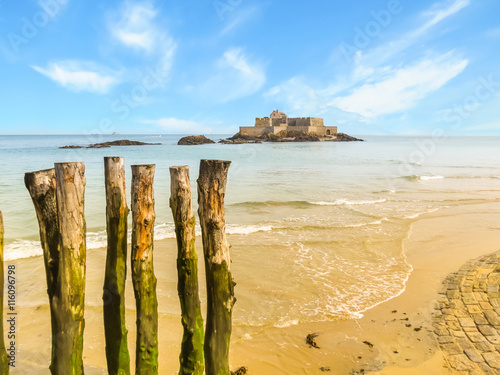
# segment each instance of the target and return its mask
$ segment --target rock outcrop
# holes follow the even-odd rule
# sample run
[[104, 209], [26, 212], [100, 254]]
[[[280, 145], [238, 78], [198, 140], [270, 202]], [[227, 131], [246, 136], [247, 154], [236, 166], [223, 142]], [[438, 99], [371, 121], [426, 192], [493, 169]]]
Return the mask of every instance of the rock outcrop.
[[[161, 143], [149, 143], [137, 141], [125, 140], [116, 140], [118, 141], [114, 141], [99, 143], [91, 144], [85, 147], [88, 148], [105, 148], [113, 146], [122, 146], [145, 145], [161, 145]], [[72, 149], [83, 148], [83, 146], [75, 145], [66, 145], [68, 146], [58, 147], [61, 149]]]
[[211, 144], [215, 143], [213, 140], [209, 139], [203, 135], [199, 135], [195, 136], [187, 136], [180, 139], [177, 144], [180, 145], [196, 145], [207, 144]]
[[256, 143], [267, 142], [322, 142], [320, 141], [339, 142], [362, 141], [362, 140], [348, 135], [344, 133], [338, 133], [335, 135], [322, 136], [312, 133], [307, 133], [299, 131], [289, 131], [285, 130], [276, 134], [272, 133], [267, 133], [256, 136], [250, 136], [247, 134], [240, 132], [229, 138], [219, 141], [219, 143], [228, 144]]

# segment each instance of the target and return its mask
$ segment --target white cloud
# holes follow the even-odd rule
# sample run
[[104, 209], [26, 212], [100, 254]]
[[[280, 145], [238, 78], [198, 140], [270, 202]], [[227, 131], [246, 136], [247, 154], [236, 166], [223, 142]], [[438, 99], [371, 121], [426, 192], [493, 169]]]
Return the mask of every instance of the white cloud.
[[151, 3], [147, 2], [139, 3], [135, 3], [127, 2], [121, 11], [119, 17], [110, 23], [110, 29], [113, 35], [118, 41], [127, 46], [135, 49], [144, 50], [147, 52], [152, 52], [155, 41], [155, 37], [158, 32], [152, 23], [157, 14]]
[[132, 49], [139, 54], [141, 54], [158, 59], [161, 69], [165, 73], [171, 69], [177, 45], [166, 29], [156, 20], [158, 13], [150, 1], [134, 2], [130, 1], [126, 1], [121, 9], [119, 13], [109, 18], [108, 27], [112, 35], [120, 44]]
[[320, 90], [315, 90], [303, 81], [306, 79], [300, 77], [293, 77], [285, 82], [268, 90], [263, 96], [267, 99], [271, 99], [274, 97], [278, 97], [281, 99], [286, 101], [287, 105], [286, 112], [293, 117], [295, 115], [300, 116], [306, 114], [304, 113], [313, 114], [316, 116], [320, 114], [319, 104], [328, 100]]
[[200, 90], [203, 96], [219, 102], [226, 102], [252, 94], [259, 90], [265, 83], [266, 77], [263, 65], [257, 62], [251, 61], [243, 52], [242, 48], [229, 48], [217, 62], [210, 78], [201, 86]]
[[400, 54], [415, 44], [422, 42], [422, 37], [430, 32], [432, 28], [460, 11], [470, 5], [470, 0], [454, 0], [448, 5], [443, 7], [441, 3], [436, 3], [431, 10], [424, 12], [421, 17], [422, 26], [412, 30], [407, 31], [401, 38], [393, 40], [369, 50], [363, 51], [359, 50], [355, 57], [356, 74], [359, 79], [363, 79], [369, 76], [375, 67], [384, 65], [398, 54]]
[[229, 22], [227, 24], [224, 28], [219, 35], [222, 36], [231, 32], [232, 32], [240, 26], [249, 21], [255, 13], [260, 9], [257, 5], [252, 7], [243, 9], [235, 14], [233, 19]]
[[416, 34], [420, 34], [427, 31], [429, 29], [445, 19], [455, 14], [471, 4], [471, 0], [454, 0], [451, 5], [443, 9], [435, 9], [424, 14], [430, 18], [422, 27], [415, 32]]
[[69, 60], [49, 63], [46, 68], [36, 66], [32, 66], [33, 69], [51, 79], [67, 89], [77, 92], [84, 91], [100, 94], [105, 94], [114, 86], [120, 82], [119, 73], [111, 71], [96, 64], [89, 62], [85, 62]]
[[349, 65], [348, 72], [335, 78], [321, 86], [312, 86], [306, 83], [307, 79], [296, 76], [272, 88], [263, 95], [268, 99], [284, 103], [287, 108], [299, 115], [310, 113], [321, 114], [343, 111], [345, 116], [350, 117], [354, 114], [358, 116], [358, 121], [365, 121], [378, 116], [402, 112], [417, 105], [418, 101], [440, 88], [463, 71], [469, 62], [465, 58], [456, 57], [453, 52], [442, 54], [426, 52], [427, 57], [414, 61], [405, 51], [417, 45], [420, 54], [423, 34], [432, 39], [431, 29], [471, 4], [471, 0], [452, 0], [445, 3], [437, 3], [426, 12], [419, 16], [420, 27], [401, 33], [399, 37], [369, 49], [359, 50], [354, 54], [353, 63]]
[[161, 128], [169, 133], [180, 134], [185, 134], [198, 133], [202, 134], [211, 133], [212, 129], [205, 127], [202, 123], [194, 121], [189, 120], [185, 120], [173, 118], [161, 118], [156, 120], [142, 120], [141, 122], [145, 124], [151, 124]]
[[468, 63], [467, 59], [456, 59], [450, 53], [437, 58], [424, 60], [415, 65], [396, 70], [388, 77], [374, 83], [365, 84], [355, 89], [348, 95], [334, 98], [329, 104], [347, 112], [356, 113], [367, 118], [400, 112], [415, 106], [418, 101], [432, 92], [437, 90], [464, 70]]

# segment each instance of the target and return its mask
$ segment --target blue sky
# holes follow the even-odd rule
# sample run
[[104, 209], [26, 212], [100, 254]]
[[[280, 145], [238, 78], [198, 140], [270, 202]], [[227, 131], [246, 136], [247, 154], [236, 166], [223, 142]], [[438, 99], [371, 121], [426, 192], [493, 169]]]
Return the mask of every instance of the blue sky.
[[500, 135], [500, 3], [496, 0], [449, 0], [429, 1], [391, 0], [325, 1], [271, 0], [263, 1], [241, 0], [128, 1], [40, 0], [0, 0], [0, 134], [132, 133], [235, 133], [239, 126], [253, 125], [255, 117], [267, 116], [276, 108], [292, 116], [324, 117], [326, 125], [337, 125], [340, 131], [352, 134], [430, 134], [437, 131], [452, 135]]

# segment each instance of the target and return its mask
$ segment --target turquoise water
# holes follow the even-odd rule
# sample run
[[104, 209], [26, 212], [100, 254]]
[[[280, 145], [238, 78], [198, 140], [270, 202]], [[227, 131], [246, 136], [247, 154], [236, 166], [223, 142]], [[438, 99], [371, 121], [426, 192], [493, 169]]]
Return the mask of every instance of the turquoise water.
[[[411, 270], [405, 256], [404, 243], [413, 222], [426, 213], [437, 213], [445, 207], [470, 203], [497, 201], [500, 197], [500, 138], [474, 137], [451, 138], [437, 142], [425, 138], [366, 136], [367, 142], [337, 143], [273, 143], [233, 145], [176, 146], [179, 136], [118, 135], [114, 136], [0, 136], [1, 179], [0, 186], [0, 208], [4, 217], [6, 243], [5, 260], [41, 255], [36, 216], [23, 180], [25, 172], [51, 168], [54, 162], [81, 161], [85, 163], [87, 180], [85, 204], [88, 249], [97, 249], [105, 246], [104, 156], [124, 156], [130, 190], [130, 164], [156, 164], [155, 184], [156, 218], [155, 240], [174, 238], [173, 223], [168, 202], [170, 191], [169, 166], [189, 164], [194, 193], [200, 159], [223, 159], [231, 161], [226, 198], [227, 229], [232, 246], [233, 272], [238, 275], [239, 307], [243, 312], [237, 318], [239, 324], [284, 326], [301, 321], [318, 321], [358, 315], [365, 310], [400, 293]], [[160, 146], [134, 146], [91, 149], [64, 150], [57, 147], [72, 144], [87, 144], [124, 138], [148, 142], [162, 142]], [[215, 141], [226, 136], [210, 135]], [[196, 210], [196, 195], [192, 199]]]

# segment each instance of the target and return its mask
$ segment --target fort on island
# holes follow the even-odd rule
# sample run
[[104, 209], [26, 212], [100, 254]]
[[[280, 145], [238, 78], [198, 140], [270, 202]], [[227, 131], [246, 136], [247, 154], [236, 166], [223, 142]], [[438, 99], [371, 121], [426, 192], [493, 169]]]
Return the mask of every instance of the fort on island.
[[337, 126], [325, 126], [322, 118], [307, 117], [295, 118], [290, 118], [284, 113], [276, 110], [271, 113], [270, 117], [256, 118], [254, 127], [240, 127], [240, 134], [246, 134], [250, 136], [256, 136], [267, 133], [272, 133], [277, 134], [284, 130], [289, 131], [294, 131], [303, 132], [309, 134], [315, 134], [319, 136], [328, 136], [337, 134]]

